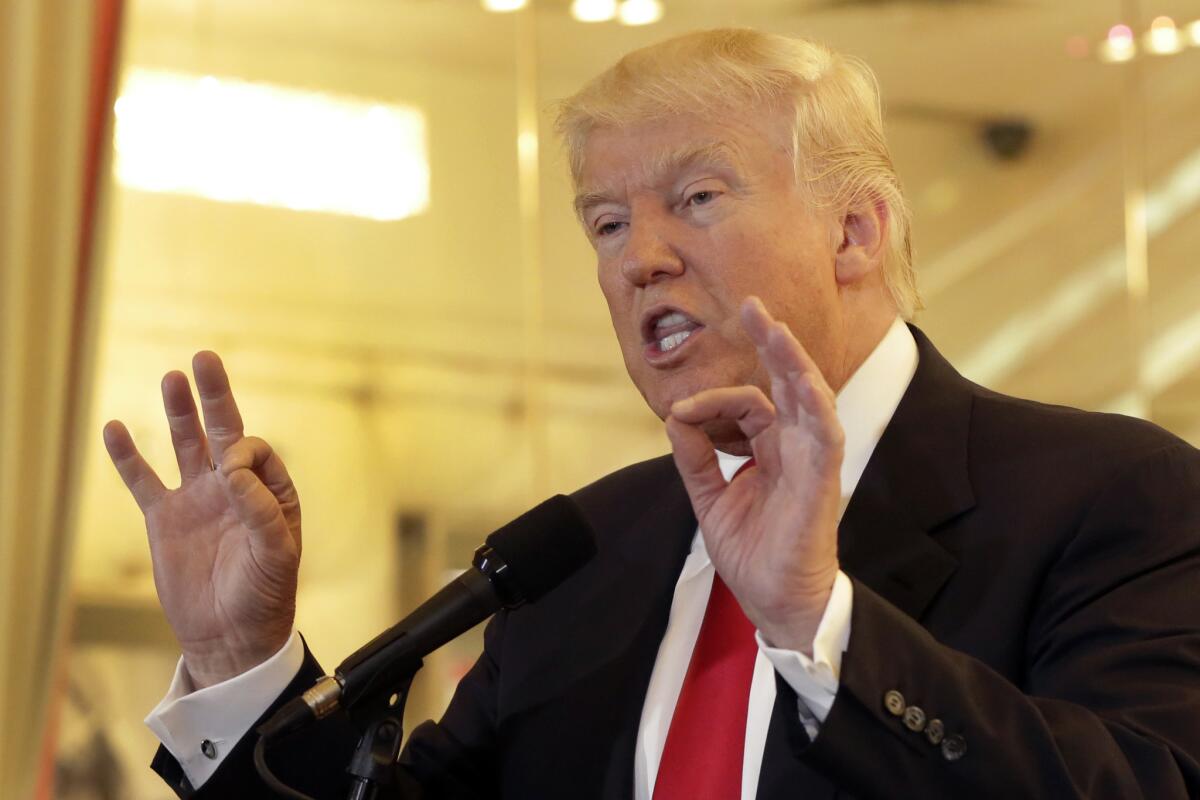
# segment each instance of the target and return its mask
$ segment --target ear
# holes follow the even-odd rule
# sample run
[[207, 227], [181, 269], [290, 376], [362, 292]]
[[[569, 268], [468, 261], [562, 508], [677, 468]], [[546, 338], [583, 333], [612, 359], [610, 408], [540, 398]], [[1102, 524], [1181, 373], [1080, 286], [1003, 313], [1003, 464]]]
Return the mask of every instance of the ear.
[[857, 283], [881, 268], [888, 231], [889, 217], [887, 207], [881, 200], [848, 209], [841, 219], [842, 240], [837, 250], [835, 264], [836, 279], [839, 285], [846, 286]]

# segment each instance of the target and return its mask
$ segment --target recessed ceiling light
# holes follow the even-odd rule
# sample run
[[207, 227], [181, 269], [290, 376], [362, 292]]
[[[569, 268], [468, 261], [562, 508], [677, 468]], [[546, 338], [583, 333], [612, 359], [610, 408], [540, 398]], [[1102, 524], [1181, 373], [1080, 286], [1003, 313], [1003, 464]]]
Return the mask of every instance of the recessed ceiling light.
[[578, 21], [587, 23], [602, 22], [611, 20], [617, 15], [617, 0], [573, 0], [570, 11], [573, 17]]
[[1194, 46], [1200, 47], [1200, 20], [1197, 20], [1190, 23], [1187, 27], [1188, 35], [1191, 41]]
[[1162, 55], [1177, 53], [1183, 48], [1182, 38], [1174, 22], [1170, 17], [1161, 16], [1154, 19], [1149, 29], [1143, 37], [1143, 43], [1148, 51], [1155, 54]]
[[623, 24], [633, 26], [652, 24], [660, 20], [664, 14], [662, 3], [657, 0], [623, 0], [618, 9], [618, 19]]
[[1100, 45], [1098, 54], [1101, 60], [1110, 63], [1117, 63], [1129, 61], [1136, 56], [1137, 47], [1132, 30], [1127, 24], [1117, 24], [1110, 29], [1106, 38]]
[[526, 6], [528, 0], [481, 0], [482, 6], [486, 11], [502, 13], [511, 12], [519, 10]]

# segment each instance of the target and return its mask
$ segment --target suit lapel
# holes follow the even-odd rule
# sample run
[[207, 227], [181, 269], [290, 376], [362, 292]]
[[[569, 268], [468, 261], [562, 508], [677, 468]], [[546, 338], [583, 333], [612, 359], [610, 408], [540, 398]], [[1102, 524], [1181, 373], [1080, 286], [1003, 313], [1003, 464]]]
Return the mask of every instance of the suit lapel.
[[514, 783], [506, 797], [569, 796], [623, 800], [632, 798], [636, 740], [644, 698], [669, 615], [675, 584], [696, 528], [689, 501], [669, 456], [635, 467], [620, 479], [580, 493], [580, 505], [597, 531], [601, 546], [596, 559], [565, 585], [555, 603], [531, 605], [515, 612], [504, 645], [520, 655], [506, 661], [500, 697], [502, 735], [510, 755], [506, 769], [513, 775], [533, 775], [528, 784]]
[[[625, 532], [619, 546], [626, 571], [610, 589], [614, 607], [610, 618], [626, 631], [633, 630], [633, 636], [625, 641], [618, 659], [629, 666], [626, 690], [613, 697], [612, 701], [621, 704], [620, 713], [623, 720], [611, 748], [601, 796], [607, 800], [628, 800], [632, 797], [634, 777], [633, 771], [638, 730], [645, 696], [669, 616], [676, 583], [696, 529], [696, 522], [685, 490], [669, 455], [662, 459], [664, 489], [659, 503], [649, 509], [636, 526]], [[664, 542], [659, 546], [648, 545], [655, 541]]]
[[692, 514], [690, 501], [670, 455], [660, 458], [661, 478], [652, 482], [659, 497], [638, 520], [637, 524], [621, 531], [617, 547], [620, 569], [607, 574], [608, 583], [600, 592], [611, 599], [611, 605], [604, 617], [614, 625], [605, 649], [597, 654], [596, 661], [611, 664], [619, 673], [622, 689], [605, 698], [606, 702], [619, 704], [618, 714], [620, 719], [610, 750], [601, 795], [606, 800], [630, 800], [634, 786], [634, 760], [636, 756], [637, 730], [642, 718], [642, 707], [671, 609], [675, 588], [696, 531], [696, 517]]
[[975, 502], [968, 472], [967, 448], [973, 394], [968, 383], [958, 375], [917, 328], [911, 328], [918, 347], [919, 361], [915, 376], [885, 430], [853, 494], [839, 528], [839, 556], [843, 569], [912, 617], [917, 620], [957, 567], [957, 560], [928, 534], [938, 526], [971, 508]]

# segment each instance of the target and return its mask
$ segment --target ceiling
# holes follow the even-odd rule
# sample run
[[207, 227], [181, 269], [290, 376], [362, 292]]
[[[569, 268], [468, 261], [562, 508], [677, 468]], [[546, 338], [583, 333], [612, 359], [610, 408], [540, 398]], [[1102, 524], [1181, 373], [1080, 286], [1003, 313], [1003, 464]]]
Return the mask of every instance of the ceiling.
[[[1120, 66], [1067, 56], [1067, 39], [1080, 36], [1096, 42], [1123, 16], [1121, 0], [1020, 0], [985, 2], [938, 0], [873, 0], [844, 4], [815, 0], [665, 0], [665, 20], [645, 28], [577, 24], [567, 13], [568, 0], [540, 0], [533, 15], [488, 14], [473, 0], [138, 0], [134, 17], [142, 63], [178, 62], [180, 47], [252, 77], [353, 93], [386, 91], [385, 79], [367, 80], [380, 69], [434, 70], [515, 80], [519, 49], [535, 55], [537, 102], [543, 107], [634, 47], [686, 30], [734, 24], [817, 38], [868, 60], [880, 78], [894, 154], [916, 212], [918, 264], [928, 308], [918, 320], [968, 374], [1001, 389], [1072, 404], [1155, 413], [1185, 435], [1200, 439], [1200, 334], [1192, 343], [1189, 326], [1200, 311], [1200, 273], [1191, 254], [1200, 250], [1200, 199], [1170, 188], [1192, 178], [1186, 167], [1200, 145], [1200, 49]], [[1140, 165], [1157, 227], [1150, 234], [1150, 290], [1145, 302], [1131, 303], [1124, 290], [1124, 230], [1129, 162]], [[1008, 162], [995, 158], [982, 141], [984, 123], [1017, 119], [1032, 129], [1031, 145], [1021, 158]], [[1195, 0], [1141, 0], [1136, 28], [1162, 13], [1184, 23], [1200, 16]], [[547, 324], [580, 324], [590, 336], [604, 327], [603, 308], [594, 302], [568, 316], [551, 307]], [[579, 243], [558, 245], [563, 214], [554, 211], [542, 250], [586, 259]], [[557, 185], [543, 176], [543, 208], [559, 201]], [[1147, 376], [1154, 358], [1169, 365]], [[1144, 392], [1129, 390], [1140, 379]]]

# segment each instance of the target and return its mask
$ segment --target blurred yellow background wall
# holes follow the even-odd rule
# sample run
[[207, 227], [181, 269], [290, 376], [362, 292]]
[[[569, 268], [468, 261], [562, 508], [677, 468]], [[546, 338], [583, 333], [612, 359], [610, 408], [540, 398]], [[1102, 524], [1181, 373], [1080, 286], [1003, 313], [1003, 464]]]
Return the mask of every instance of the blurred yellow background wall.
[[[592, 254], [573, 217], [563, 159], [550, 131], [551, 104], [630, 48], [689, 29], [737, 23], [814, 37], [867, 59], [880, 75], [896, 159], [916, 212], [917, 266], [929, 308], [916, 321], [966, 374], [1000, 390], [1055, 402], [1140, 413], [1200, 443], [1200, 224], [1200, 34], [1175, 55], [1104, 64], [1096, 54], [1114, 24], [1127, 20], [1141, 33], [1157, 15], [1172, 14], [1181, 26], [1200, 14], [1192, 2], [1044, 0], [1022, 4], [889, 2], [663, 2], [663, 20], [640, 27], [572, 20], [566, 0], [501, 15], [466, 0], [135, 0], [126, 7], [121, 92], [139, 70], [321, 94], [332, 101], [404, 107], [423, 116], [429, 206], [403, 219], [385, 220], [144, 190], [114, 177], [108, 189], [101, 317], [73, 574], [74, 630], [60, 731], [58, 797], [167, 798], [169, 792], [146, 767], [156, 742], [140, 721], [167, 688], [177, 653], [157, 609], [141, 517], [108, 462], [98, 435], [105, 419], [122, 418], [169, 486], [175, 469], [158, 393], [159, 378], [205, 348], [224, 356], [248, 429], [279, 449], [300, 490], [306, 535], [297, 626], [329, 667], [444, 582], [488, 531], [550, 493], [572, 490], [620, 466], [667, 451], [664, 435], [625, 375], [594, 276]], [[479, 645], [476, 634], [431, 659], [408, 710], [413, 718], [436, 714]], [[236, 133], [247, 118], [232, 112], [225, 123]], [[295, 180], [317, 167], [296, 161]], [[281, 149], [302, 136], [279, 131]], [[328, 158], [346, 144], [330, 140]]]

